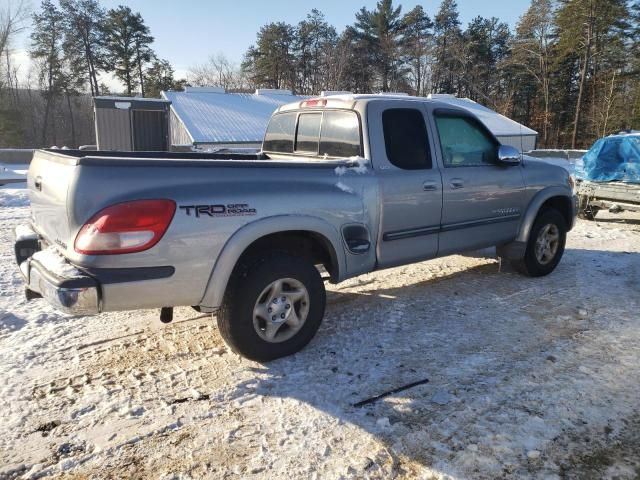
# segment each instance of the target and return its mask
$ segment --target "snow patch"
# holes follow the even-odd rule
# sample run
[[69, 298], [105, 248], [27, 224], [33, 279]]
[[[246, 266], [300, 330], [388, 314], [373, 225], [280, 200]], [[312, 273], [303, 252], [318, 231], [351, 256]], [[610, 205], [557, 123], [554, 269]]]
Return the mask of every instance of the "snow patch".
[[16, 188], [0, 187], [0, 207], [25, 207], [29, 205], [28, 189], [24, 188]]
[[25, 240], [37, 238], [37, 234], [27, 225], [18, 225], [15, 230], [15, 237], [16, 241], [20, 241]]
[[351, 194], [355, 194], [355, 191], [350, 187], [342, 182], [338, 182], [334, 185], [336, 185], [336, 187], [343, 191], [343, 192]]
[[356, 164], [352, 166], [342, 166], [336, 167], [335, 171], [336, 175], [340, 176], [344, 176], [348, 172], [353, 172], [357, 174], [364, 174], [368, 172], [370, 164], [369, 160], [358, 156], [354, 156], [344, 160], [348, 160]]
[[79, 270], [68, 262], [58, 251], [55, 246], [51, 246], [32, 255], [32, 259], [37, 261], [46, 269], [56, 276], [63, 278], [76, 278], [84, 276]]

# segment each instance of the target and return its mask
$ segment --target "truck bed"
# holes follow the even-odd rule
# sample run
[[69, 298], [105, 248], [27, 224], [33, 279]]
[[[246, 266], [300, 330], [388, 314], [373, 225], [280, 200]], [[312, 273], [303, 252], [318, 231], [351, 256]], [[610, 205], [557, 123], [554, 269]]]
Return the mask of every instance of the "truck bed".
[[257, 167], [313, 168], [334, 168], [338, 166], [349, 166], [356, 165], [357, 161], [350, 159], [323, 159], [311, 157], [307, 158], [298, 157], [289, 159], [279, 158], [273, 158], [263, 153], [251, 154], [229, 153], [191, 153], [169, 152], [133, 152], [111, 151], [91, 151], [48, 149], [36, 150], [34, 158], [46, 157], [48, 161], [70, 166], [159, 167], [173, 168], [178, 167], [187, 168], [196, 167], [248, 167], [246, 168]]
[[105, 158], [169, 160], [218, 160], [223, 159], [246, 160], [265, 160], [269, 158], [263, 153], [250, 154], [246, 153], [211, 153], [189, 152], [166, 152], [150, 151], [146, 152], [94, 150], [57, 149], [53, 149], [41, 149], [40, 152], [47, 152], [61, 160], [72, 161], [75, 159], [81, 160], [85, 158]]
[[[48, 245], [53, 246], [70, 263], [84, 269], [133, 269], [170, 266], [176, 268], [170, 280], [147, 282], [153, 290], [133, 297], [116, 292], [123, 284], [102, 285], [112, 293], [104, 296], [104, 310], [151, 307], [160, 297], [170, 305], [196, 305], [201, 301], [215, 262], [230, 237], [251, 222], [260, 226], [260, 219], [280, 218], [282, 224], [297, 215], [310, 221], [321, 218], [328, 235], [336, 236], [344, 223], [376, 225], [377, 211], [375, 202], [364, 197], [377, 198], [377, 182], [369, 168], [359, 167], [359, 161], [347, 159], [297, 158], [270, 158], [266, 155], [135, 152], [93, 152], [66, 150], [37, 150], [29, 169], [28, 181], [33, 231]], [[106, 207], [126, 202], [167, 198], [176, 204], [176, 213], [161, 242], [151, 249], [120, 255], [83, 255], [73, 247], [80, 230], [92, 216]], [[209, 214], [212, 207], [228, 211], [228, 215]], [[196, 208], [205, 211], [203, 215], [194, 212]], [[173, 288], [175, 284], [185, 285], [180, 289]], [[339, 236], [333, 242], [341, 246]], [[360, 271], [359, 263], [352, 268]]]

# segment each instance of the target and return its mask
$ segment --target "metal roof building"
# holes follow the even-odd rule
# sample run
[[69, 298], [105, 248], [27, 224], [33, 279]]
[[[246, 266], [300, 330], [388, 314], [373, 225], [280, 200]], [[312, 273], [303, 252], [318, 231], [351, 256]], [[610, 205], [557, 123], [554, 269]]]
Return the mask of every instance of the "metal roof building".
[[169, 118], [170, 144], [172, 149], [195, 146], [199, 148], [218, 147], [241, 147], [260, 148], [267, 125], [272, 114], [279, 106], [305, 98], [294, 95], [289, 90], [257, 89], [254, 94], [242, 93], [227, 93], [223, 88], [209, 87], [186, 87], [184, 92], [168, 91], [161, 93], [162, 98], [171, 102]]
[[[310, 97], [293, 95], [290, 90], [259, 89], [252, 93], [230, 93], [219, 87], [186, 87], [184, 92], [168, 91], [161, 93], [162, 98], [170, 103], [169, 112], [169, 149], [174, 150], [194, 147], [203, 148], [246, 147], [259, 149], [271, 115], [279, 106]], [[466, 109], [474, 114], [492, 131], [499, 141], [523, 151], [535, 150], [537, 140], [537, 132], [480, 104], [468, 99], [445, 94], [435, 94], [427, 97]], [[322, 92], [322, 96], [344, 95], [350, 92]]]

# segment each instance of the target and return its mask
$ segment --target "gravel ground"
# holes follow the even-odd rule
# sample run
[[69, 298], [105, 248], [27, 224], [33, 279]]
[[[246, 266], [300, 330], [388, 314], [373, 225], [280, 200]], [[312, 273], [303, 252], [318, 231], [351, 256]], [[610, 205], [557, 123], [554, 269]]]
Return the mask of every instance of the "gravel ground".
[[[540, 280], [522, 277], [490, 256], [455, 256], [366, 275], [329, 289], [327, 316], [316, 338], [300, 354], [264, 365], [241, 359], [225, 347], [211, 318], [186, 308], [177, 310], [175, 322], [164, 326], [152, 310], [72, 317], [55, 312], [41, 300], [25, 303], [22, 283], [13, 261], [11, 229], [29, 217], [24, 190], [0, 188], [0, 393], [3, 420], [0, 425], [0, 478], [55, 476], [66, 478], [423, 478], [603, 478], [638, 479], [640, 473], [640, 215], [610, 215], [595, 222], [580, 222], [570, 236], [564, 259], [554, 274]], [[353, 404], [416, 381], [423, 383], [362, 407]]]

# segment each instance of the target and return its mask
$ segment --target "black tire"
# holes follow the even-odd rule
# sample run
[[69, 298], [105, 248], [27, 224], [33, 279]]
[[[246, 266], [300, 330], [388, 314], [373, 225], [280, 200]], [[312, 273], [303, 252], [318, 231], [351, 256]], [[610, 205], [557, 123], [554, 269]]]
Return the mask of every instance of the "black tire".
[[[237, 267], [226, 291], [222, 305], [217, 314], [217, 321], [220, 333], [227, 344], [234, 352], [248, 359], [263, 362], [294, 354], [306, 346], [314, 336], [320, 325], [324, 315], [326, 295], [324, 284], [318, 270], [310, 259], [283, 252], [269, 252], [263, 257], [246, 262]], [[294, 279], [304, 286], [308, 294], [308, 312], [302, 326], [292, 337], [277, 343], [267, 341], [260, 336], [254, 326], [254, 307], [268, 286], [279, 279]], [[285, 330], [290, 326], [282, 325]]]
[[[528, 276], [537, 277], [548, 275], [554, 270], [562, 258], [565, 248], [567, 228], [566, 221], [562, 214], [557, 209], [549, 208], [540, 212], [531, 230], [525, 253], [524, 258], [512, 262], [515, 269]], [[541, 232], [547, 225], [553, 225], [557, 230], [559, 237], [556, 252], [550, 259], [545, 262], [541, 262], [536, 255], [536, 243]]]
[[582, 219], [591, 221], [595, 220], [595, 218], [600, 209], [600, 208], [593, 206], [589, 204], [589, 198], [585, 195], [581, 195], [579, 199], [578, 217]]
[[594, 221], [596, 216], [600, 209], [596, 207], [589, 206], [582, 210], [578, 211], [578, 217], [585, 220]]

